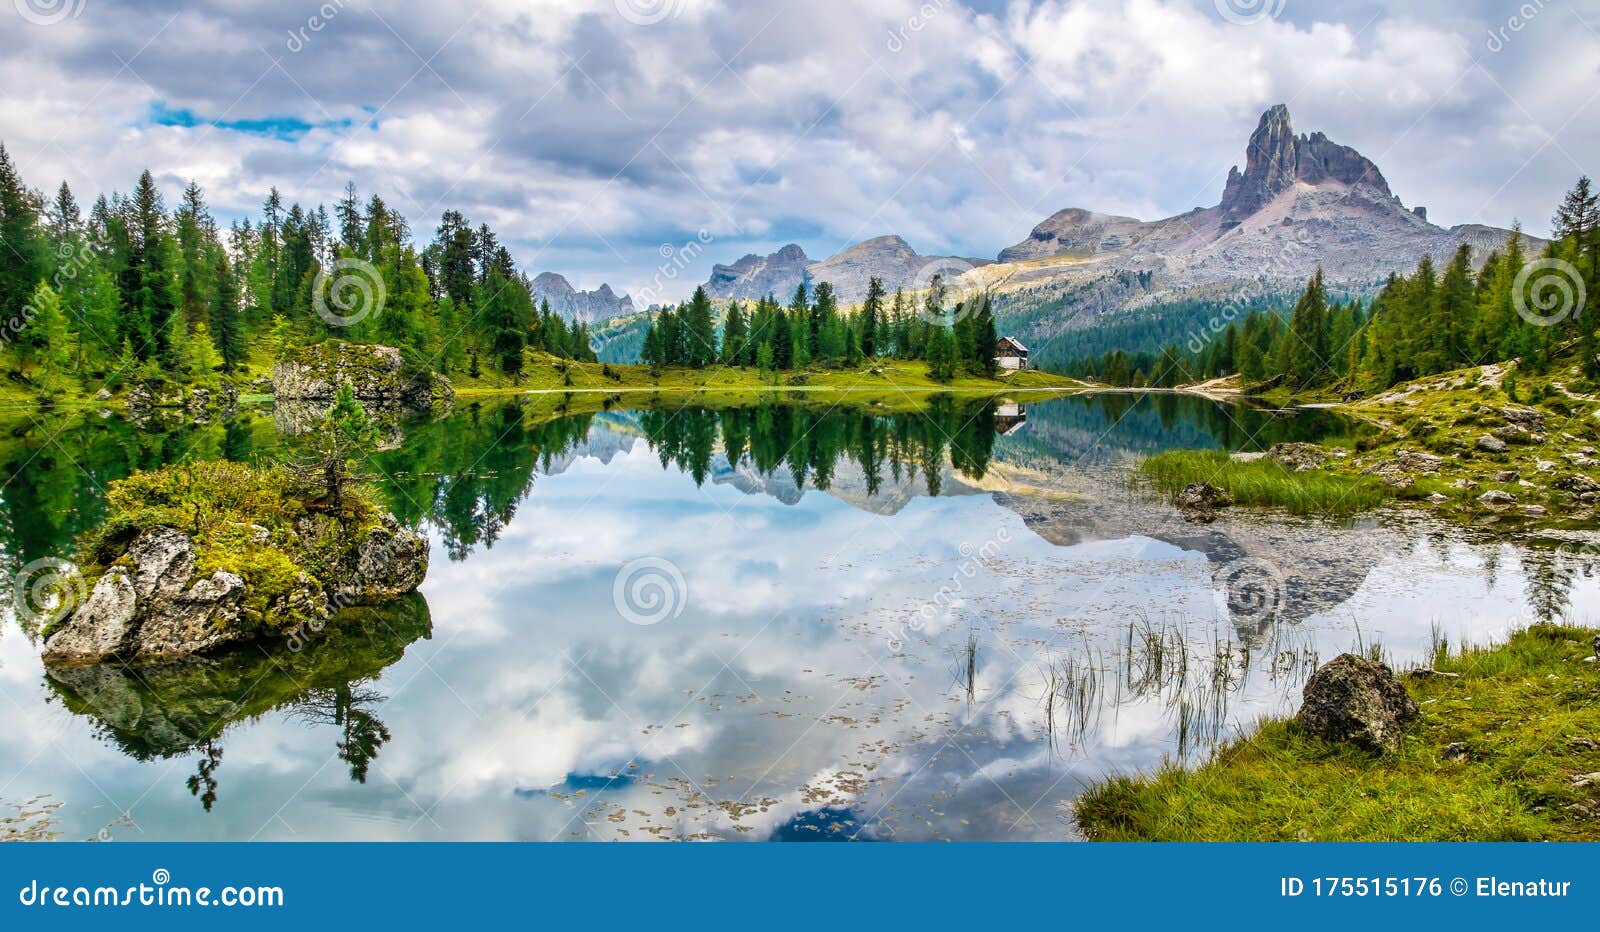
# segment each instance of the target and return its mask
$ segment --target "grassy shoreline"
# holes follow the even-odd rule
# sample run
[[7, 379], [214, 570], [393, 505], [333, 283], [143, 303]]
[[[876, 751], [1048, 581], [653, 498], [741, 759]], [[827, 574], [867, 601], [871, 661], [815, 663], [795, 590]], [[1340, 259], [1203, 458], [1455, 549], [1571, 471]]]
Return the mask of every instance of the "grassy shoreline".
[[1282, 388], [1266, 395], [1245, 393], [1241, 400], [1329, 410], [1362, 423], [1372, 435], [1315, 445], [1320, 454], [1312, 466], [1294, 449], [1273, 467], [1196, 451], [1162, 455], [1141, 471], [1164, 493], [1171, 496], [1187, 482], [1206, 481], [1232, 491], [1238, 504], [1283, 508], [1293, 512], [1347, 515], [1393, 502], [1410, 502], [1457, 522], [1514, 528], [1590, 529], [1600, 522], [1600, 398], [1589, 389], [1575, 365], [1537, 376], [1517, 376], [1515, 365], [1489, 365], [1458, 370], [1403, 384], [1367, 399], [1345, 400], [1326, 395], [1292, 396]]
[[1320, 469], [1297, 472], [1270, 458], [1239, 460], [1225, 452], [1181, 450], [1160, 453], [1146, 459], [1139, 467], [1139, 474], [1170, 500], [1192, 483], [1207, 483], [1227, 493], [1236, 504], [1281, 509], [1293, 514], [1351, 515], [1378, 507], [1392, 496], [1380, 481], [1370, 476], [1348, 476]]
[[1435, 674], [1401, 677], [1422, 711], [1396, 754], [1380, 757], [1351, 747], [1324, 743], [1303, 734], [1292, 718], [1266, 721], [1252, 734], [1220, 747], [1209, 762], [1192, 770], [1168, 764], [1145, 776], [1114, 776], [1087, 789], [1072, 807], [1076, 822], [1087, 838], [1098, 841], [1409, 841], [1600, 840], [1600, 779], [1580, 779], [1600, 769], [1600, 664], [1583, 661], [1592, 651], [1593, 629], [1535, 624], [1493, 647], [1440, 650], [1432, 663]]

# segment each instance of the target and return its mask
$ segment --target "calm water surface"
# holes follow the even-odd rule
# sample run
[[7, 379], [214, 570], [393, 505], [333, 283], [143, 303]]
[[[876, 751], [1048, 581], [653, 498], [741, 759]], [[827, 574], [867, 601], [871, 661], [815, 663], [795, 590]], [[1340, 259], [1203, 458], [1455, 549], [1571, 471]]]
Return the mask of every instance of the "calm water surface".
[[[1128, 481], [1138, 457], [1173, 446], [1248, 449], [1350, 429], [1321, 414], [1284, 418], [1178, 397], [1113, 395], [1017, 406], [939, 402], [928, 414], [889, 416], [814, 403], [733, 410], [618, 410], [546, 421], [509, 404], [468, 406], [442, 421], [402, 425], [368, 467], [394, 511], [430, 532], [433, 564], [420, 595], [393, 607], [353, 613], [300, 652], [253, 649], [196, 665], [45, 671], [35, 636], [12, 615], [0, 627], [0, 802], [49, 804], [60, 837], [131, 839], [499, 839], [956, 840], [1073, 838], [1063, 809], [1087, 781], [1205, 752], [1262, 715], [1293, 709], [1308, 672], [1340, 651], [1377, 644], [1399, 663], [1425, 657], [1432, 637], [1484, 642], [1540, 617], [1591, 617], [1600, 593], [1575, 541], [1506, 540], [1436, 523], [1416, 512], [1383, 514], [1351, 524], [1234, 513], [1211, 525], [1188, 523]], [[103, 485], [131, 470], [190, 457], [270, 458], [292, 445], [284, 411], [168, 430], [106, 420], [21, 420], [0, 445], [8, 577], [39, 558], [69, 555], [74, 535], [100, 518]]]

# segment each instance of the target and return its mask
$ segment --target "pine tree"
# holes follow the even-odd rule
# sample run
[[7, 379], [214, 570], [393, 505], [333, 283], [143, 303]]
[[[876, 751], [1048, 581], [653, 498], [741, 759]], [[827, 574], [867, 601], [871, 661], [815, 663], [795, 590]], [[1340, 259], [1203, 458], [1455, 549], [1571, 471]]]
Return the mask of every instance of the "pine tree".
[[133, 285], [137, 289], [130, 295], [124, 295], [130, 328], [129, 333], [136, 356], [143, 360], [155, 359], [164, 364], [173, 364], [177, 362], [170, 343], [172, 333], [171, 320], [178, 315], [179, 307], [172, 245], [167, 231], [161, 197], [150, 172], [146, 170], [142, 173], [135, 190], [132, 210], [137, 239], [131, 266], [134, 273]]
[[780, 308], [776, 308], [773, 314], [772, 334], [770, 339], [772, 362], [772, 368], [781, 371], [791, 370], [794, 364], [794, 342], [789, 314]]
[[876, 357], [880, 351], [879, 342], [879, 335], [883, 314], [883, 304], [885, 292], [882, 282], [877, 276], [869, 279], [867, 294], [862, 305], [859, 348], [863, 356], [870, 360]]
[[1291, 315], [1289, 330], [1283, 353], [1286, 373], [1295, 387], [1308, 387], [1322, 380], [1327, 368], [1328, 351], [1327, 304], [1323, 273], [1319, 267], [1297, 302]]
[[986, 293], [979, 299], [978, 310], [974, 325], [976, 365], [978, 370], [990, 378], [996, 377], [998, 370], [998, 335], [996, 322], [992, 310], [990, 296]]
[[217, 349], [224, 372], [231, 372], [239, 367], [246, 359], [248, 350], [239, 303], [239, 294], [237, 282], [226, 253], [216, 250], [214, 277], [216, 282], [215, 299], [209, 317], [213, 324]]
[[957, 361], [955, 339], [950, 329], [942, 325], [932, 326], [928, 335], [926, 358], [930, 378], [936, 381], [945, 382], [952, 381], [956, 373]]
[[28, 302], [36, 286], [46, 275], [45, 248], [39, 229], [39, 205], [37, 197], [27, 189], [4, 147], [0, 144], [0, 323], [9, 318], [16, 318]]
[[711, 303], [703, 287], [697, 287], [683, 314], [682, 321], [685, 334], [686, 352], [685, 363], [694, 368], [703, 368], [716, 360], [718, 350], [711, 310]]
[[733, 366], [742, 365], [743, 356], [749, 335], [744, 310], [738, 301], [734, 301], [730, 305], [724, 320], [723, 334], [721, 348], [721, 360], [723, 364]]

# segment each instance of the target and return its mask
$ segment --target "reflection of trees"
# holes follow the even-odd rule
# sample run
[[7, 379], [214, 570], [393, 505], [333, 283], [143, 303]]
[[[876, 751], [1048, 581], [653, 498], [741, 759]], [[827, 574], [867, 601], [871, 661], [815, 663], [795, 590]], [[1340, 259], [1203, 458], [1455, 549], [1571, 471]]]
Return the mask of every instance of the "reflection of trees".
[[574, 415], [531, 426], [521, 405], [514, 402], [491, 407], [474, 404], [460, 415], [421, 425], [407, 425], [407, 442], [398, 449], [375, 455], [387, 504], [404, 523], [416, 524], [429, 519], [442, 530], [451, 559], [462, 560], [477, 546], [493, 546], [531, 488], [535, 471], [583, 440], [589, 432], [592, 415]]
[[1310, 441], [1363, 433], [1365, 428], [1325, 411], [1282, 412], [1214, 402], [1200, 397], [1180, 394], [1119, 392], [1069, 397], [1030, 407], [1030, 427], [1027, 435], [1006, 441], [1007, 447], [1040, 448], [1040, 454], [1070, 460], [1128, 452], [1146, 454], [1168, 449], [1263, 449], [1277, 442]]
[[1574, 579], [1581, 571], [1587, 577], [1592, 563], [1593, 555], [1583, 552], [1575, 552], [1546, 545], [1528, 547], [1522, 551], [1522, 564], [1529, 609], [1534, 618], [1541, 622], [1550, 622], [1562, 618], [1570, 604], [1570, 596]]
[[718, 439], [731, 466], [746, 462], [765, 477], [786, 465], [796, 481], [825, 491], [831, 487], [841, 460], [859, 464], [870, 496], [881, 487], [885, 463], [897, 483], [922, 473], [929, 494], [938, 495], [946, 456], [954, 468], [970, 478], [981, 478], [987, 470], [995, 439], [992, 401], [959, 404], [946, 396], [935, 396], [924, 411], [888, 415], [841, 407], [814, 409], [771, 403], [721, 409], [692, 408], [647, 410], [641, 414], [641, 428], [664, 467], [675, 464], [700, 485], [710, 476], [713, 451]]
[[347, 609], [298, 653], [284, 649], [272, 654], [253, 646], [207, 659], [148, 666], [89, 665], [49, 668], [45, 677], [66, 709], [94, 720], [100, 736], [137, 760], [166, 759], [200, 751], [196, 772], [187, 779], [187, 786], [209, 812], [218, 797], [218, 772], [223, 756], [222, 739], [230, 726], [277, 710], [339, 728], [338, 755], [350, 766], [351, 779], [364, 783], [370, 765], [392, 733], [373, 711], [385, 698], [372, 684], [414, 642], [431, 634], [431, 618], [424, 597], [414, 594], [388, 606]]
[[210, 812], [215, 804], [218, 794], [219, 783], [214, 775], [222, 761], [222, 749], [215, 742], [207, 740], [200, 745], [201, 754], [197, 763], [197, 772], [187, 779], [187, 786], [191, 793], [199, 798], [205, 811]]
[[353, 682], [315, 691], [297, 705], [295, 712], [306, 720], [333, 725], [343, 730], [338, 745], [338, 757], [349, 765], [351, 779], [360, 783], [366, 783], [369, 767], [383, 745], [390, 740], [391, 734], [386, 725], [367, 709], [385, 702], [386, 697], [374, 690]]

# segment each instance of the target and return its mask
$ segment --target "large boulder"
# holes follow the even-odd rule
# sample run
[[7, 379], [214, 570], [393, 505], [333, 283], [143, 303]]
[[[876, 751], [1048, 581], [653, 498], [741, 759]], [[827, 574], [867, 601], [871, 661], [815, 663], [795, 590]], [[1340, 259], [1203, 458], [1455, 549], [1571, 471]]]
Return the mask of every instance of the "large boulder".
[[1418, 715], [1418, 707], [1389, 667], [1381, 662], [1348, 653], [1339, 656], [1316, 671], [1303, 689], [1303, 704], [1298, 716], [1301, 726], [1311, 735], [1329, 741], [1351, 743], [1374, 752], [1387, 753], [1397, 750], [1404, 727]]
[[246, 582], [238, 574], [221, 570], [198, 578], [195, 546], [188, 536], [170, 527], [157, 527], [141, 533], [128, 548], [123, 561], [104, 572], [87, 598], [48, 638], [43, 656], [47, 663], [92, 663], [118, 658], [146, 661], [172, 658], [215, 649], [243, 639], [244, 629], [236, 623]]
[[348, 385], [360, 401], [379, 408], [408, 408], [427, 411], [447, 408], [454, 398], [453, 388], [443, 375], [407, 372], [399, 349], [389, 346], [328, 341], [297, 350], [275, 363], [271, 389], [276, 400], [332, 403], [341, 385]]
[[352, 489], [337, 510], [305, 499], [287, 470], [257, 470], [236, 463], [210, 462], [136, 474], [109, 487], [107, 522], [85, 539], [84, 560], [87, 593], [59, 620], [46, 624], [44, 658], [49, 665], [113, 662], [140, 663], [180, 659], [258, 640], [296, 643], [346, 607], [390, 603], [419, 588], [426, 574], [429, 552], [426, 539]]

